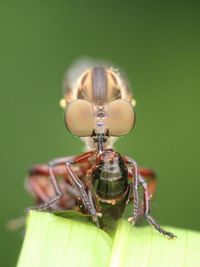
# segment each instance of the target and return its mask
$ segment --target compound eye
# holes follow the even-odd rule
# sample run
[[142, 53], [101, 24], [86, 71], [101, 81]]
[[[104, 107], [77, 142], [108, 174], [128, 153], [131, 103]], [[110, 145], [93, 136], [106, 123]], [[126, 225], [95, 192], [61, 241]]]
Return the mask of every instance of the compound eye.
[[111, 135], [116, 136], [120, 136], [125, 135], [132, 129], [134, 125], [135, 117], [134, 111], [132, 106], [129, 102], [125, 100], [119, 99], [120, 100], [116, 100], [110, 103], [108, 111], [109, 131]]
[[80, 137], [91, 136], [93, 132], [94, 125], [93, 110], [93, 106], [88, 102], [84, 100], [74, 100], [67, 105], [65, 116], [65, 122], [66, 126], [71, 133], [75, 135]]

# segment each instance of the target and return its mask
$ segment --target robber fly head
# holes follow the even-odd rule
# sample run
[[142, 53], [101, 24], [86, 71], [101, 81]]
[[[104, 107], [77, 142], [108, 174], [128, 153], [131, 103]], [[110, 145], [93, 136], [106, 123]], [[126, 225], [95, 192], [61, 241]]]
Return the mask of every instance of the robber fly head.
[[84, 139], [94, 145], [95, 143], [100, 151], [104, 146], [110, 137], [116, 137], [125, 135], [134, 127], [135, 117], [132, 103], [132, 97], [123, 78], [121, 76], [118, 71], [114, 70], [113, 68], [102, 65], [96, 65], [84, 70], [75, 81], [71, 82], [71, 87], [69, 84], [64, 95], [65, 107], [65, 122], [66, 126], [71, 133]]

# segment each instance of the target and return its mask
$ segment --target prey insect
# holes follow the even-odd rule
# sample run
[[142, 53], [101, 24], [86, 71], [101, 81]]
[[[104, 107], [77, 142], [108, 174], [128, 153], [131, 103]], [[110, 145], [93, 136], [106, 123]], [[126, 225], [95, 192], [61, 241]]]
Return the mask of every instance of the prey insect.
[[[37, 198], [38, 208], [43, 210], [47, 209], [54, 210], [59, 209], [64, 210], [76, 208], [82, 212], [90, 215], [98, 227], [105, 228], [108, 223], [116, 222], [122, 215], [128, 203], [132, 201], [133, 205], [132, 213], [129, 220], [132, 224], [136, 224], [139, 218], [143, 217], [157, 230], [161, 233], [171, 238], [175, 237], [172, 233], [165, 231], [155, 220], [150, 214], [150, 206], [151, 198], [155, 192], [156, 182], [154, 172], [148, 169], [139, 168], [134, 160], [128, 157], [122, 156], [112, 148], [112, 146], [117, 137], [125, 135], [133, 129], [135, 123], [134, 100], [128, 88], [128, 84], [122, 77], [119, 72], [111, 67], [100, 64], [91, 64], [83, 69], [81, 65], [75, 67], [76, 71], [69, 71], [64, 82], [64, 98], [61, 103], [65, 109], [64, 118], [67, 129], [74, 135], [79, 137], [85, 142], [87, 151], [78, 156], [60, 158], [50, 161], [48, 165], [37, 165], [31, 168], [28, 179], [29, 188]], [[141, 205], [139, 197], [139, 186], [143, 191], [143, 200]]]

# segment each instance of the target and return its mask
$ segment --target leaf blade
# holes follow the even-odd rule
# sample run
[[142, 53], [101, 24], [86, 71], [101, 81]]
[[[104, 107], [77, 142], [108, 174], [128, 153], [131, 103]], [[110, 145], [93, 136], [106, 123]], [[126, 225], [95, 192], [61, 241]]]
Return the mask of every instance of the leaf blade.
[[[29, 216], [27, 230], [21, 253], [18, 262], [17, 267], [23, 267], [27, 266], [42, 267], [46, 266], [50, 267], [79, 266], [83, 266], [100, 267], [107, 266], [111, 249], [112, 240], [105, 232], [92, 225], [89, 225], [75, 221], [61, 218], [50, 213], [31, 211]], [[101, 253], [102, 249], [104, 252], [103, 258]]]
[[153, 267], [157, 266], [168, 267], [181, 267], [198, 266], [200, 259], [200, 233], [194, 231], [181, 229], [170, 227], [164, 227], [169, 231], [173, 232], [177, 235], [177, 239], [169, 240], [164, 236], [161, 235], [157, 232], [150, 226], [144, 227], [132, 227], [129, 223], [124, 220], [121, 220], [118, 226], [116, 234], [113, 243], [113, 245], [109, 267], [146, 267], [144, 266]]

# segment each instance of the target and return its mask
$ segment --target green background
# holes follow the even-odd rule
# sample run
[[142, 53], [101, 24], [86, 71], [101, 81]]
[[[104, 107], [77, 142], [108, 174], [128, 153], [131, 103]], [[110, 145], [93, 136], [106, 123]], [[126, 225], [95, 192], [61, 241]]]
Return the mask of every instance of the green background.
[[141, 165], [151, 167], [157, 171], [159, 182], [152, 212], [161, 224], [200, 230], [199, 191], [200, 184], [199, 169], [199, 144], [200, 128], [199, 124], [200, 74], [200, 31], [199, 6], [198, 2], [190, 1], [171, 2], [167, 1], [22, 1], [0, 1], [0, 11], [0, 115], [0, 152], [1, 173], [0, 188], [1, 213], [0, 248], [1, 266], [14, 266], [23, 240], [22, 231], [10, 232], [4, 226], [9, 219], [23, 215], [25, 208], [33, 205], [32, 199], [25, 191], [23, 185], [28, 166], [34, 163], [42, 163], [56, 157], [80, 153], [83, 148], [82, 143], [66, 131], [63, 121], [63, 113], [58, 104], [61, 97], [61, 85], [64, 72], [73, 60], [83, 55], [112, 60], [122, 67], [130, 79], [137, 102], [137, 123], [134, 131], [117, 142], [116, 149], [123, 154], [132, 157]]

